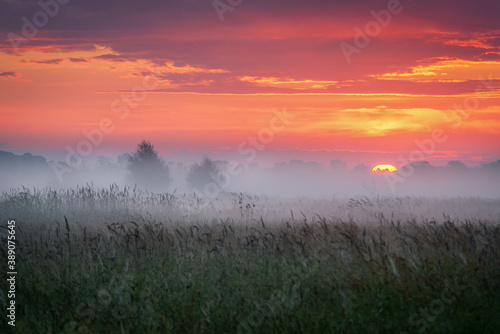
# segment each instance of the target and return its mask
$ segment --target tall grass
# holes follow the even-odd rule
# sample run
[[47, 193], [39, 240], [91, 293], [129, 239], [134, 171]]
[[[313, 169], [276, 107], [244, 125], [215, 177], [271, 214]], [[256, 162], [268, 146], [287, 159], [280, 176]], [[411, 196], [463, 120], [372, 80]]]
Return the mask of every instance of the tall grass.
[[[496, 333], [500, 328], [500, 224], [497, 218], [498, 202], [478, 199], [367, 198], [308, 200], [258, 197], [245, 194], [230, 194], [208, 204], [197, 195], [157, 195], [113, 187], [107, 189], [81, 188], [64, 192], [27, 190], [5, 194], [0, 205], [1, 211], [17, 221], [18, 310], [16, 332], [23, 333], [293, 333], [423, 333]], [[476, 219], [458, 218], [464, 206], [483, 210]], [[444, 211], [434, 220], [439, 204]], [[2, 263], [6, 263], [5, 247], [2, 247]], [[0, 237], [5, 240], [4, 229]], [[413, 209], [418, 204], [421, 211]]]

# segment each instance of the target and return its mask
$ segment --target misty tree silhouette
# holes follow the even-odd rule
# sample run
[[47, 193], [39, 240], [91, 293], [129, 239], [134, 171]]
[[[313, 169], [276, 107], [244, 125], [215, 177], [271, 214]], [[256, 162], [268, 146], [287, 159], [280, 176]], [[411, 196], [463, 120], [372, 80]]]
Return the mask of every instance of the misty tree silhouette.
[[455, 160], [450, 160], [452, 161], [448, 161], [446, 167], [449, 168], [457, 170], [464, 170], [468, 167], [466, 165], [459, 161]]
[[219, 169], [216, 163], [211, 159], [205, 156], [204, 156], [202, 161], [191, 166], [189, 171], [186, 177], [187, 182], [190, 187], [198, 189], [200, 191], [204, 191], [204, 187], [211, 182], [214, 182], [214, 176], [219, 175]]
[[131, 183], [151, 191], [165, 191], [171, 183], [170, 170], [160, 158], [152, 143], [143, 139], [138, 145], [135, 153], [129, 154], [127, 156], [128, 163], [127, 168], [129, 172], [128, 178]]

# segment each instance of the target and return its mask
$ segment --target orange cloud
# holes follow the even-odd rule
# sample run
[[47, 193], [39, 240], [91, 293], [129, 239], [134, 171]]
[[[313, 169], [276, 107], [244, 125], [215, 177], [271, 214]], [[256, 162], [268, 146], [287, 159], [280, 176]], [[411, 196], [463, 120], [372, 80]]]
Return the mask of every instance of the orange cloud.
[[269, 87], [290, 88], [303, 90], [304, 89], [325, 89], [331, 86], [336, 86], [339, 81], [306, 80], [296, 80], [288, 78], [266, 77], [260, 77], [244, 76], [239, 78], [240, 81], [249, 82], [255, 84], [259, 86]]
[[429, 64], [415, 66], [403, 71], [398, 71], [389, 73], [369, 75], [370, 77], [382, 80], [405, 80], [415, 82], [464, 82], [468, 80], [478, 80], [478, 78], [489, 78], [489, 80], [500, 80], [500, 61], [473, 61], [460, 59], [438, 58], [425, 60]]

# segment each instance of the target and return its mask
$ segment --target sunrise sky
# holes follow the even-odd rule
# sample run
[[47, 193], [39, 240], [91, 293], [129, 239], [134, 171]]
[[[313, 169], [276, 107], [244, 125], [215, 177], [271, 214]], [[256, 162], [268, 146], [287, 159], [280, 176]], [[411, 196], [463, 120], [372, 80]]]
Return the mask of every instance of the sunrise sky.
[[285, 111], [295, 117], [265, 145], [265, 151], [315, 152], [329, 159], [350, 160], [343, 152], [356, 153], [355, 162], [398, 164], [401, 156], [408, 159], [411, 152], [420, 149], [416, 142], [432, 140], [432, 132], [439, 128], [443, 139], [424, 158], [437, 164], [457, 159], [471, 165], [500, 159], [500, 1], [388, 1], [224, 0], [217, 2], [210, 0], [119, 0], [43, 0], [47, 14], [37, 1], [0, 0], [0, 150], [63, 151], [86, 139], [84, 132], [100, 131], [100, 123], [105, 120], [108, 131], [93, 149], [96, 154], [133, 150], [142, 138], [151, 140], [163, 155], [185, 150], [214, 152], [237, 151], [249, 136], [256, 136], [270, 125], [277, 112]]

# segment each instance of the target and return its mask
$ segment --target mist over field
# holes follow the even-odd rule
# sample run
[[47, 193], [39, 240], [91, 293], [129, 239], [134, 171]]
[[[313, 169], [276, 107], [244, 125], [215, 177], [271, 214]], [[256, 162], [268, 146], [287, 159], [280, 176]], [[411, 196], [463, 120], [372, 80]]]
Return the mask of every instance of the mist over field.
[[[399, 169], [400, 173], [372, 174], [367, 166], [349, 167], [338, 159], [325, 166], [314, 162], [292, 161], [264, 169], [254, 165], [243, 168], [230, 162], [213, 160], [207, 157], [190, 165], [164, 162], [146, 141], [135, 153], [116, 159], [100, 156], [93, 167], [65, 173], [61, 183], [53, 167], [62, 168], [60, 162], [48, 162], [43, 157], [0, 152], [1, 182], [0, 213], [9, 220], [8, 234], [15, 229], [17, 272], [29, 275], [16, 283], [17, 301], [30, 300], [16, 315], [16, 325], [23, 333], [40, 332], [53, 327], [59, 332], [113, 332], [119, 327], [130, 328], [132, 332], [165, 333], [233, 332], [238, 333], [278, 333], [284, 331], [325, 332], [382, 333], [381, 326], [397, 333], [421, 332], [431, 327], [445, 334], [451, 327], [468, 334], [481, 327], [485, 333], [495, 333], [500, 326], [498, 309], [500, 285], [500, 200], [498, 193], [499, 161], [470, 169], [455, 160], [440, 168], [421, 161]], [[30, 314], [36, 314], [48, 320], [41, 322]]]
[[358, 195], [372, 196], [406, 196], [410, 195], [425, 196], [463, 197], [474, 196], [489, 198], [500, 198], [500, 161], [484, 164], [479, 167], [467, 167], [459, 161], [450, 161], [444, 166], [434, 166], [427, 162], [416, 162], [400, 167], [398, 172], [387, 174], [369, 174], [372, 167], [361, 164], [349, 168], [344, 161], [333, 160], [326, 164], [310, 161], [294, 160], [276, 163], [272, 166], [264, 168], [255, 163], [245, 166], [223, 160], [213, 160], [218, 167], [216, 173], [210, 176], [206, 182], [209, 186], [194, 187], [187, 182], [186, 177], [193, 163], [185, 162], [168, 162], [168, 157], [163, 158], [170, 173], [171, 182], [165, 186], [156, 184], [152, 187], [131, 181], [128, 177], [127, 163], [123, 155], [117, 159], [106, 156], [97, 156], [93, 165], [88, 167], [72, 168], [62, 162], [48, 161], [43, 157], [28, 154], [18, 155], [2, 151], [0, 155], [0, 190], [3, 192], [24, 187], [29, 189], [38, 188], [66, 189], [89, 184], [105, 188], [113, 184], [123, 187], [137, 187], [144, 191], [181, 194], [195, 191], [213, 199], [223, 193], [240, 192], [258, 195], [276, 195], [288, 197], [300, 196], [317, 197], [350, 197]]
[[206, 189], [191, 186], [186, 178], [192, 166], [201, 162], [204, 158], [193, 158], [182, 161], [169, 161], [167, 156], [161, 158], [168, 169], [171, 179], [168, 184], [149, 186], [131, 181], [128, 175], [126, 153], [114, 157], [101, 155], [74, 169], [64, 162], [49, 160], [42, 156], [28, 153], [20, 155], [0, 150], [0, 191], [4, 192], [25, 187], [29, 189], [36, 188], [64, 189], [91, 184], [97, 187], [108, 187], [113, 184], [123, 187], [138, 187], [142, 190], [158, 193], [174, 193], [181, 194], [196, 191], [202, 193], [211, 198], [226, 192], [240, 192], [258, 195], [303, 196], [313, 197], [350, 196], [362, 195], [369, 196], [405, 196], [409, 195], [426, 196], [465, 197], [472, 196], [500, 198], [500, 161], [485, 163], [478, 167], [468, 167], [459, 161], [449, 161], [445, 166], [435, 166], [425, 161], [419, 161], [400, 166], [398, 172], [383, 174], [370, 174], [372, 166], [361, 164], [349, 167], [346, 162], [334, 158], [327, 163], [313, 161], [291, 160], [275, 163], [270, 166], [262, 167], [257, 163], [244, 165], [235, 160], [219, 160], [213, 155], [211, 159], [217, 167], [214, 174], [210, 175], [205, 182], [212, 185]]
[[[327, 332], [380, 332], [380, 323], [391, 332], [404, 333], [432, 328], [444, 333], [450, 328], [459, 328], [468, 333], [481, 326], [488, 333], [495, 333], [499, 327], [500, 255], [500, 160], [471, 168], [458, 161], [450, 161], [443, 166], [435, 166], [424, 160], [400, 166], [396, 172], [371, 172], [373, 167], [362, 164], [351, 166], [337, 158], [326, 163], [297, 160], [277, 162], [262, 168], [257, 162], [245, 165], [235, 159], [219, 160], [210, 155], [174, 162], [160, 156], [151, 142], [142, 140], [134, 152], [111, 156], [98, 155], [73, 167], [63, 161], [48, 160], [43, 156], [0, 151], [0, 213], [9, 220], [2, 241], [15, 235], [17, 243], [10, 245], [18, 260], [10, 268], [30, 275], [10, 286], [9, 295], [31, 302], [13, 317], [22, 333], [41, 332], [53, 327], [58, 332], [111, 332], [120, 325], [132, 331], [193, 333], [206, 332], [276, 333], [284, 331]], [[47, 321], [41, 322], [29, 315], [41, 313]]]

